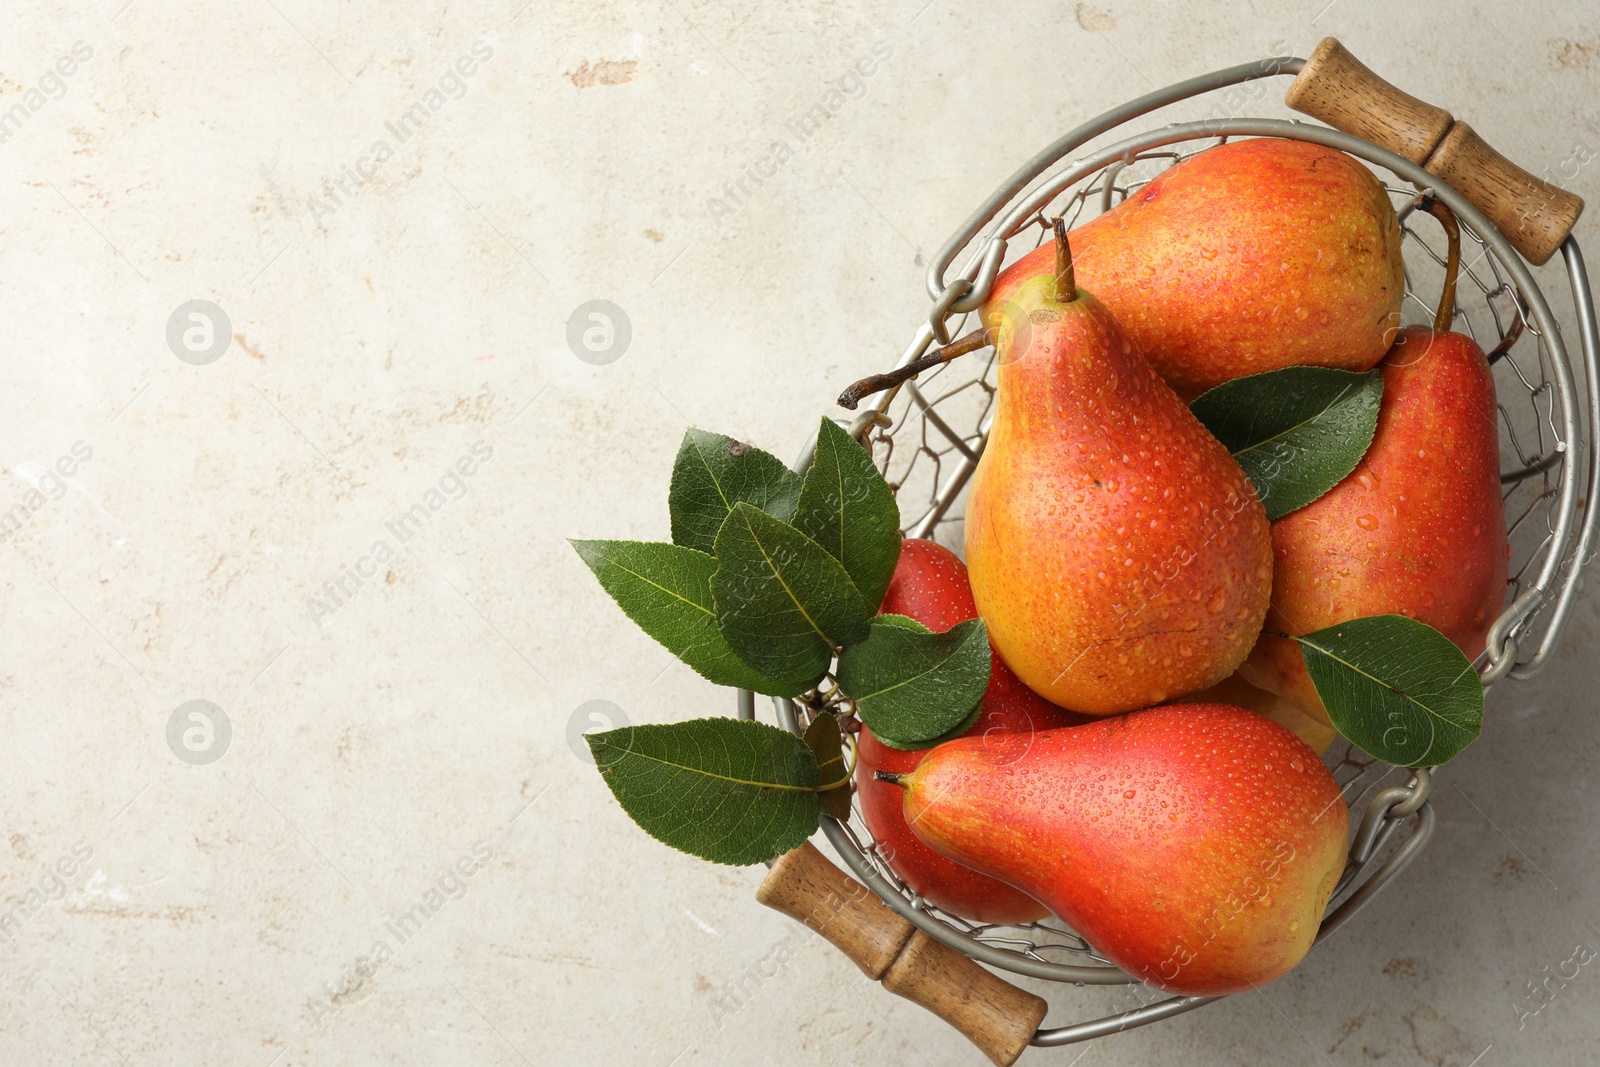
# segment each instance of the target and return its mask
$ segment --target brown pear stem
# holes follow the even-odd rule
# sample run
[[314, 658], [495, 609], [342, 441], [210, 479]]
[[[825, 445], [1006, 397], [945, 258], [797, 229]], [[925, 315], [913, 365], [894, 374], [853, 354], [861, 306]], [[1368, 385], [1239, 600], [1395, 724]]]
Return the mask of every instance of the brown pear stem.
[[1056, 254], [1055, 287], [1054, 297], [1057, 303], [1069, 303], [1077, 298], [1074, 267], [1064, 219], [1058, 216], [1052, 219]]
[[1434, 216], [1440, 223], [1446, 233], [1448, 245], [1447, 250], [1445, 279], [1433, 327], [1435, 334], [1448, 332], [1453, 320], [1456, 288], [1460, 261], [1460, 233], [1458, 224], [1452, 211], [1431, 193], [1425, 193], [1418, 196], [1416, 207]]
[[1488, 362], [1492, 365], [1505, 356], [1524, 332], [1525, 323], [1519, 307], [1509, 327], [1496, 345], [1486, 356]]
[[891, 784], [900, 785], [906, 775], [902, 773], [892, 772], [881, 770], [874, 771], [874, 780]]
[[923, 356], [902, 367], [890, 372], [868, 376], [852, 384], [838, 397], [837, 404], [848, 410], [855, 410], [862, 398], [904, 383], [924, 371], [994, 343], [994, 331], [984, 328], [979, 328], [930, 353]]

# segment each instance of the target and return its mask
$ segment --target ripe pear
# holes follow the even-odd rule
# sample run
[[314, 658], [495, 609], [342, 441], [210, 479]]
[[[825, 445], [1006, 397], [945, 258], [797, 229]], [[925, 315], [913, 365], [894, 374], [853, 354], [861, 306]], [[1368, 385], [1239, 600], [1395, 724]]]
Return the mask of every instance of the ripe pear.
[[[1400, 324], [1404, 280], [1399, 225], [1388, 196], [1370, 171], [1340, 151], [1300, 141], [1264, 138], [1232, 142], [1200, 152], [1167, 170], [1117, 206], [1071, 232], [1078, 281], [1103, 301], [1157, 370], [1186, 402], [1226, 380], [1292, 365], [1313, 365], [1367, 371], [1382, 358]], [[992, 299], [1003, 303], [1026, 278], [1053, 272], [1053, 255], [1046, 244], [1010, 268], [997, 283]]]
[[[875, 771], [908, 773], [933, 749], [901, 750], [884, 745], [863, 725], [859, 735], [856, 775], [858, 803], [864, 820], [887, 864], [909, 888], [942, 910], [980, 923], [1019, 924], [1044, 918], [1049, 910], [1022, 892], [934, 852], [911, 832], [904, 818], [900, 789], [874, 778]], [[885, 612], [909, 616], [939, 633], [978, 615], [964, 565], [956, 554], [933, 541], [907, 538], [881, 608]], [[990, 678], [978, 719], [963, 735], [990, 739], [991, 744], [1020, 746], [1040, 731], [1091, 721], [1049, 703], [1022, 684], [993, 650]]]
[[984, 322], [995, 331], [999, 363], [997, 405], [990, 436], [975, 474], [965, 517], [966, 556], [975, 600], [997, 651], [1024, 683], [1053, 704], [1099, 716], [1150, 706], [1219, 682], [1233, 672], [1254, 642], [1266, 612], [1271, 580], [1269, 525], [1256, 493], [1237, 463], [1160, 378], [1103, 304], [1073, 282], [1070, 250], [1057, 222], [1057, 250], [1063, 268], [1013, 289], [1003, 305], [985, 305]]
[[[1478, 655], [1506, 594], [1509, 550], [1499, 478], [1497, 407], [1491, 369], [1479, 345], [1463, 334], [1408, 326], [1381, 365], [1384, 388], [1374, 440], [1354, 471], [1320, 499], [1273, 522], [1274, 566], [1273, 606], [1266, 629], [1299, 635], [1362, 616], [1399, 613], [1431, 625], [1457, 644], [1470, 660]], [[1255, 686], [1277, 693], [1326, 722], [1328, 716], [1307, 674], [1298, 646], [1289, 639], [1263, 635], [1239, 673]]]
[[1187, 995], [1217, 995], [1245, 990], [1276, 979], [1296, 965], [1309, 949], [1345, 863], [1349, 814], [1337, 784], [1317, 755], [1285, 729], [1243, 709], [1215, 703], [1166, 706], [1040, 734], [1020, 757], [1006, 760], [975, 738], [952, 740], [933, 750], [912, 773], [901, 778], [906, 819], [920, 838], [946, 856], [1007, 882], [1045, 904], [1113, 964], [1160, 989]]
[[1189, 695], [1173, 703], [1220, 703], [1240, 707], [1262, 716], [1289, 730], [1317, 753], [1325, 753], [1338, 733], [1324, 717], [1304, 710], [1297, 704], [1283, 697], [1248, 683], [1238, 671], [1218, 684]]

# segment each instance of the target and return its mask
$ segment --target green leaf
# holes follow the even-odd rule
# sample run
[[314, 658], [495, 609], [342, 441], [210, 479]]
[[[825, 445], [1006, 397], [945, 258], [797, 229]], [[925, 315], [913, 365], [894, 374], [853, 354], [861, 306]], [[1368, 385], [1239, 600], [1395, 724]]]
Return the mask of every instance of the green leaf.
[[872, 620], [873, 625], [897, 627], [911, 632], [925, 634], [934, 632], [928, 627], [919, 621], [908, 616], [891, 613], [884, 613], [875, 616]]
[[882, 737], [874, 733], [875, 738], [889, 748], [907, 751], [920, 750], [930, 748], [965, 735], [977, 722], [984, 710], [982, 700], [957, 726], [943, 734], [928, 740], [910, 743], [905, 743]]
[[851, 814], [851, 788], [843, 752], [842, 737], [837, 718], [833, 714], [825, 712], [817, 715], [805, 732], [804, 741], [817, 762], [819, 770], [818, 785], [823, 786], [836, 782], [841, 783], [834, 788], [822, 790], [819, 794], [823, 809], [827, 814], [840, 821], [847, 821]]
[[706, 553], [670, 544], [604, 540], [572, 541], [572, 546], [629, 618], [676, 656], [714, 684], [747, 689], [767, 695], [793, 697], [805, 689], [792, 690], [744, 664], [729, 647], [716, 625], [711, 584], [717, 561]]
[[1253, 483], [1271, 521], [1314, 501], [1351, 474], [1371, 444], [1376, 427], [1383, 388], [1381, 371], [1360, 373], [1326, 368], [1297, 366], [1235, 379], [1211, 389], [1190, 404], [1192, 412], [1233, 455]]
[[900, 517], [895, 498], [866, 449], [829, 418], [823, 417], [818, 435], [813, 462], [805, 474], [794, 521], [796, 528], [824, 547], [844, 568], [868, 605], [875, 608], [881, 604], [898, 561], [901, 543]]
[[963, 722], [982, 698], [989, 681], [991, 658], [986, 628], [981, 619], [968, 620], [943, 633], [933, 633], [903, 617], [881, 615], [874, 619], [867, 640], [846, 648], [840, 654], [836, 677], [842, 690], [856, 702], [858, 715], [878, 737], [901, 748], [943, 736]]
[[1334, 726], [1348, 739], [1368, 753], [1395, 765], [1412, 767], [1435, 766], [1450, 760], [1479, 736], [1485, 699], [1480, 679], [1461, 650], [1435, 628], [1398, 614], [1359, 618], [1292, 639], [1299, 643], [1307, 670]]
[[673, 724], [635, 726], [586, 736], [597, 765], [609, 788], [630, 817], [652, 836], [667, 845], [714, 862], [736, 865], [757, 864], [800, 845], [817, 830], [820, 807], [817, 763], [802, 739], [782, 729], [752, 721], [723, 718], [708, 718]]
[[824, 677], [837, 647], [865, 639], [870, 624], [867, 606], [841, 566], [825, 550], [796, 529], [741, 501], [729, 514], [714, 542], [718, 564], [712, 583], [718, 627], [731, 649], [747, 664], [799, 694]]
[[802, 479], [769, 453], [716, 433], [692, 428], [685, 432], [672, 472], [669, 493], [672, 539], [675, 544], [713, 554], [716, 536], [731, 510], [738, 502], [747, 502], [785, 523], [793, 518], [801, 490]]
[[[929, 739], [910, 742], [904, 742], [880, 735], [874, 730], [874, 738], [889, 748], [905, 751], [911, 751], [927, 749], [962, 736], [974, 726], [983, 711], [983, 703], [981, 699], [961, 722], [943, 734]], [[932, 633], [931, 629], [912, 618], [895, 614], [881, 614], [873, 620], [874, 625], [898, 627], [912, 632], [925, 634]]]

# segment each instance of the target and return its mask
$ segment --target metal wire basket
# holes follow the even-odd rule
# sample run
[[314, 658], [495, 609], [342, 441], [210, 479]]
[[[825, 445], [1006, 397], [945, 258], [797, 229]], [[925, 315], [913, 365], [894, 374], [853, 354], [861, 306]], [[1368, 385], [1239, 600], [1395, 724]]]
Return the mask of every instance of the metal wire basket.
[[[1463, 236], [1453, 327], [1471, 334], [1491, 356], [1499, 401], [1505, 510], [1513, 547], [1505, 609], [1494, 623], [1476, 666], [1485, 684], [1533, 676], [1547, 665], [1571, 612], [1584, 567], [1594, 551], [1598, 471], [1592, 455], [1582, 464], [1584, 436], [1600, 441], [1600, 335], [1579, 244], [1569, 235], [1560, 245], [1583, 355], [1585, 381], [1576, 381], [1557, 319], [1527, 264], [1504, 235], [1468, 198], [1414, 161], [1348, 133], [1308, 123], [1243, 117], [1212, 118], [1139, 132], [1061, 165], [1069, 153], [1151, 111], [1205, 93], [1276, 75], [1299, 75], [1307, 60], [1277, 56], [1176, 84], [1101, 115], [1047, 147], [986, 201], [944, 245], [927, 271], [933, 309], [901, 356], [900, 367], [959, 332], [966, 317], [981, 306], [1002, 267], [1047, 239], [1051, 216], [1076, 222], [1106, 211], [1175, 161], [1233, 137], [1287, 137], [1324, 145], [1363, 159], [1378, 173], [1400, 214], [1406, 270], [1405, 321], [1432, 322], [1443, 276], [1443, 235], [1412, 207], [1419, 190], [1430, 190], [1456, 214]], [[1092, 946], [1055, 919], [1008, 928], [975, 924], [928, 905], [894, 876], [856, 808], [848, 822], [823, 817], [824, 834], [848, 869], [890, 908], [928, 936], [991, 968], [1082, 986], [1125, 986], [1131, 1008], [1084, 1022], [1038, 1029], [1029, 1043], [1046, 1047], [1086, 1040], [1171, 1017], [1219, 998], [1158, 994], [1107, 962]], [[885, 394], [850, 427], [868, 446], [897, 496], [907, 536], [934, 538], [959, 547], [965, 489], [986, 442], [995, 400], [994, 357], [947, 363]], [[1326, 758], [1354, 813], [1360, 811], [1344, 871], [1316, 939], [1328, 938], [1385, 887], [1424, 847], [1434, 827], [1429, 771], [1396, 769], [1338, 740]], [[773, 701], [780, 726], [803, 732], [812, 713], [790, 700]], [[755, 715], [754, 694], [739, 693], [740, 717]], [[950, 279], [945, 274], [964, 252], [964, 268]]]

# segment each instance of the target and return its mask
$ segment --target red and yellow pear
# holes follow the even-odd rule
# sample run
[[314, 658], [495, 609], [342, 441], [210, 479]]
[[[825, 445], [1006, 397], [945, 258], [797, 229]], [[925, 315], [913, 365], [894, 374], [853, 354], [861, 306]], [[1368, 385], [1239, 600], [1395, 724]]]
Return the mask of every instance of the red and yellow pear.
[[966, 556], [975, 600], [997, 652], [1026, 685], [1054, 704], [1087, 714], [1104, 715], [1150, 706], [1219, 682], [1233, 672], [1254, 642], [1265, 614], [1271, 581], [1269, 525], [1263, 508], [1239, 465], [1159, 377], [1107, 308], [1074, 281], [1073, 256], [1058, 220], [1056, 240], [1057, 271], [1033, 277], [982, 312], [998, 349], [998, 396], [991, 433], [974, 477], [965, 520]]
[[1307, 953], [1345, 863], [1349, 813], [1336, 783], [1318, 756], [1287, 730], [1251, 712], [1222, 704], [1168, 705], [1036, 735], [1028, 747], [1005, 751], [970, 737], [941, 744], [896, 783], [904, 789], [905, 816], [915, 833], [939, 853], [1010, 884], [1046, 905], [1115, 965], [1160, 989], [1187, 995], [1220, 995], [1249, 989], [1281, 977]]
[[[1193, 155], [1168, 169], [1116, 206], [1070, 233], [1078, 280], [1106, 305], [1158, 372], [1186, 402], [1226, 380], [1295, 364], [1367, 371], [1382, 358], [1399, 326], [1404, 284], [1399, 225], [1389, 198], [1372, 173], [1350, 156], [1327, 147], [1289, 139], [1263, 138], [1230, 142]], [[1000, 278], [990, 300], [1003, 305], [1029, 278], [1053, 272], [1053, 254], [1047, 245], [1021, 259]]]
[[1240, 707], [1262, 716], [1289, 730], [1319, 755], [1327, 750], [1337, 736], [1337, 732], [1323, 715], [1304, 710], [1296, 703], [1275, 693], [1250, 685], [1238, 671], [1220, 683], [1184, 697], [1173, 703], [1220, 703]]

